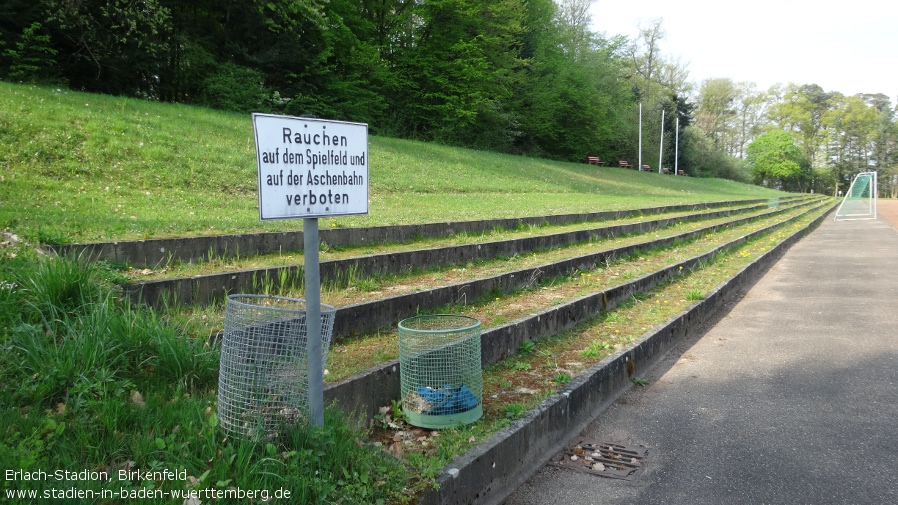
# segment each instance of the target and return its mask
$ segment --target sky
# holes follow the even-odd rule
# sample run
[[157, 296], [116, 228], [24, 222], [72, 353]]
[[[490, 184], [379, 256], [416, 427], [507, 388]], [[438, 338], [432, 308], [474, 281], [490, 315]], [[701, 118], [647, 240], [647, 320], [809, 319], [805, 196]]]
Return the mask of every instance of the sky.
[[697, 85], [707, 78], [728, 78], [736, 82], [755, 82], [761, 91], [776, 83], [817, 84], [828, 92], [837, 91], [847, 95], [862, 93], [884, 93], [894, 104], [898, 103], [898, 2], [887, 0], [814, 1], [810, 0], [756, 0], [736, 3], [723, 0], [596, 0], [591, 9], [593, 31], [604, 32], [606, 36], [621, 35], [634, 39], [639, 33], [639, 25], [647, 26], [652, 19], [661, 18], [666, 37], [659, 44], [663, 56], [679, 58], [689, 71], [689, 80]]

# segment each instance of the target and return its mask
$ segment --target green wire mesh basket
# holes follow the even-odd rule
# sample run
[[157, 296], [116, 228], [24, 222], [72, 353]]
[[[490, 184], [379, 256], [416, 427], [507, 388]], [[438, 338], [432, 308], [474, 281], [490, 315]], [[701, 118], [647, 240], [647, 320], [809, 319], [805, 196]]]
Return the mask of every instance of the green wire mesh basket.
[[424, 428], [437, 429], [471, 423], [479, 419], [483, 413], [480, 321], [470, 317], [455, 315], [427, 315], [405, 319], [399, 323], [399, 342], [401, 395], [403, 410], [410, 424]]
[[[275, 440], [286, 425], [295, 424], [309, 418], [306, 304], [304, 300], [275, 296], [234, 294], [227, 298], [224, 332], [222, 340], [218, 397], [218, 417], [220, 426], [228, 435], [252, 437], [260, 436]], [[322, 363], [326, 363], [336, 308], [321, 303], [321, 339]]]

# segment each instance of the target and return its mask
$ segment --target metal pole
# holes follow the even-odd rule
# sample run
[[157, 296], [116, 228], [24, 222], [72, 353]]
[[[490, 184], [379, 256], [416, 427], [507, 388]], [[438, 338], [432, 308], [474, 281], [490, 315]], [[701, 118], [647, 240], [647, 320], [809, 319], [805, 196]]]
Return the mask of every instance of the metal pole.
[[675, 152], [674, 175], [678, 175], [678, 145], [679, 123], [679, 117], [676, 118]]
[[663, 145], [664, 119], [665, 111], [666, 110], [662, 109], [661, 128], [661, 135], [659, 153], [659, 162], [658, 173], [661, 174], [662, 172], [662, 167]]
[[873, 172], [873, 219], [877, 219], [877, 211], [876, 204], [879, 199], [879, 172]]
[[320, 288], [319, 241], [319, 224], [317, 218], [304, 218], [304, 273], [306, 305], [307, 364], [308, 368], [308, 391], [310, 414], [310, 423], [315, 426], [323, 427], [324, 423], [323, 410], [323, 373], [322, 354]]
[[638, 156], [638, 163], [637, 167], [638, 171], [642, 171], [642, 102], [639, 105], [639, 140], [638, 145], [639, 143]]
[[877, 182], [877, 172], [873, 171], [865, 172], [866, 173], [870, 173], [868, 185], [869, 196], [868, 201], [868, 209], [867, 213], [873, 216], [872, 218], [875, 219], [877, 218], [876, 204], [877, 190], [876, 186]]
[[[848, 197], [847, 191], [845, 196], [838, 207], [836, 212], [834, 216], [834, 221], [837, 221], [842, 208]], [[849, 191], [852, 185], [853, 187], [853, 182], [849, 187]], [[837, 181], [836, 186], [838, 189], [838, 183]]]

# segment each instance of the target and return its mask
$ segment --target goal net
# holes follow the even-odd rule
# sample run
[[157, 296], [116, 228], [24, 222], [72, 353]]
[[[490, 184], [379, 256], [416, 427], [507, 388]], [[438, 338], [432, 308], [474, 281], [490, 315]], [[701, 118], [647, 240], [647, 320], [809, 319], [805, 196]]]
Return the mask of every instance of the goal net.
[[845, 195], [836, 213], [835, 220], [877, 219], [877, 172], [863, 172], [856, 175], [851, 185]]

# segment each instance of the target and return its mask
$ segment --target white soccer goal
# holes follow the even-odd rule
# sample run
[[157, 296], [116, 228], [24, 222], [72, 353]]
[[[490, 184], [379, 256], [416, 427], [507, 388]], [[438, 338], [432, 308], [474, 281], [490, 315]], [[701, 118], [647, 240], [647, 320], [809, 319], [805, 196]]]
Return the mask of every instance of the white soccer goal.
[[835, 220], [846, 220], [877, 219], [877, 172], [871, 171], [857, 174], [850, 187], [846, 193], [835, 215]]

